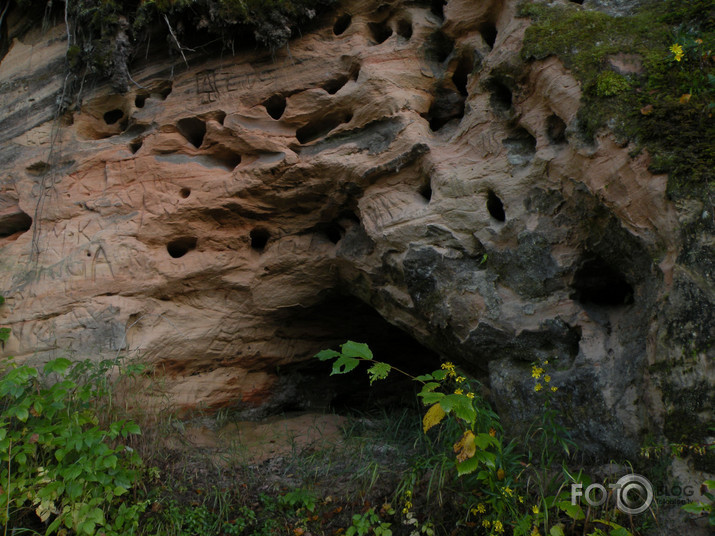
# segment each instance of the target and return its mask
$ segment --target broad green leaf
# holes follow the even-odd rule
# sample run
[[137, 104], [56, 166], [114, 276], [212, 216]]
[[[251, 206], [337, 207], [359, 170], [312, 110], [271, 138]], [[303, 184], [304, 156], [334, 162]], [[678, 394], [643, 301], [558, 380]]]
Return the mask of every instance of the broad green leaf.
[[552, 526], [549, 532], [550, 536], [565, 536], [564, 529], [563, 531], [563, 527], [561, 524], [557, 524], [559, 525]]
[[1, 329], [0, 327], [0, 339], [3, 343], [8, 341], [11, 331], [9, 328], [2, 327]]
[[422, 399], [422, 403], [425, 405], [431, 405], [441, 400], [445, 397], [445, 394], [440, 392], [422, 392], [418, 394]]
[[447, 375], [448, 373], [447, 371], [442, 369], [437, 369], [439, 370], [435, 370], [432, 374], [433, 378], [440, 381], [444, 379]]
[[704, 512], [708, 511], [709, 507], [703, 503], [699, 503], [693, 502], [694, 503], [689, 503], [682, 506], [681, 508], [685, 511], [689, 513], [698, 515]]
[[334, 350], [328, 349], [319, 352], [313, 357], [315, 357], [322, 361], [324, 361], [338, 357], [342, 354]]
[[140, 427], [137, 423], [133, 422], [127, 422], [125, 428], [129, 434], [140, 435], [141, 435], [141, 431]]
[[499, 441], [494, 437], [493, 437], [487, 433], [478, 433], [475, 438], [475, 442], [478, 448], [482, 450], [486, 450], [489, 446], [493, 446], [497, 447], [499, 445]]
[[465, 461], [457, 463], [458, 476], [461, 476], [465, 474], [469, 474], [475, 471], [479, 466], [480, 461], [476, 458], [472, 457], [465, 460]]
[[471, 424], [475, 423], [476, 417], [476, 411], [473, 406], [472, 401], [464, 395], [450, 395], [457, 397], [453, 409], [455, 415], [459, 418]]
[[56, 373], [63, 373], [72, 365], [71, 361], [65, 358], [59, 358], [52, 360], [45, 364], [44, 369], [45, 374]]
[[25, 465], [27, 461], [27, 457], [25, 453], [24, 452], [20, 452], [14, 457], [15, 461], [21, 465]]
[[563, 511], [571, 518], [576, 521], [584, 519], [585, 517], [584, 513], [580, 505], [576, 504], [573, 504], [569, 501], [563, 501], [558, 503], [558, 507]]
[[27, 408], [21, 407], [16, 407], [14, 412], [15, 417], [19, 420], [23, 422], [24, 422], [28, 419], [29, 415]]
[[381, 362], [377, 362], [372, 366], [367, 371], [370, 377], [370, 383], [371, 385], [374, 381], [387, 378], [391, 370], [391, 366], [389, 364]]
[[446, 415], [439, 403], [435, 403], [434, 405], [429, 408], [423, 419], [423, 432], [425, 433], [434, 426], [438, 424]]
[[426, 375], [421, 375], [416, 377], [415, 380], [418, 381], [425, 382], [433, 380], [435, 378], [430, 374], [424, 374]]
[[436, 382], [429, 382], [425, 384], [424, 384], [421, 390], [422, 393], [433, 391], [440, 386], [440, 384]]
[[709, 489], [711, 490], [715, 490], [715, 480], [705, 480], [703, 484]]
[[372, 360], [373, 356], [372, 352], [369, 348], [367, 344], [363, 343], [358, 343], [350, 340], [345, 343], [341, 345], [341, 350], [343, 355], [349, 357], [354, 357]]
[[334, 362], [332, 370], [331, 375], [339, 374], [343, 374], [351, 371], [357, 367], [360, 361], [352, 357], [345, 356], [343, 355]]

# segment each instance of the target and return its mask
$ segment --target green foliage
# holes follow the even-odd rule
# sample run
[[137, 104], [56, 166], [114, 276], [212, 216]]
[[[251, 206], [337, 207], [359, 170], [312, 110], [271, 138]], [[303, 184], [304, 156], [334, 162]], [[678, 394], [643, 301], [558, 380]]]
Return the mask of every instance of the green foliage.
[[303, 508], [309, 512], [314, 512], [316, 505], [316, 496], [311, 490], [303, 488], [298, 488], [287, 493], [280, 497], [279, 501], [282, 505], [290, 507], [294, 509], [299, 508]]
[[[352, 524], [345, 532], [346, 536], [365, 536], [371, 533], [377, 536], [391, 536], [392, 532], [390, 528], [391, 524], [383, 522], [374, 508], [370, 508], [362, 514], [355, 514], [352, 518]], [[392, 510], [390, 514], [394, 513]]]
[[91, 535], [101, 532], [108, 536], [135, 533], [146, 503], [127, 500], [127, 494], [137, 481], [141, 461], [134, 451], [122, 443], [130, 437], [141, 433], [137, 423], [125, 420], [102, 422], [100, 410], [107, 395], [106, 384], [95, 380], [102, 369], [87, 362], [73, 363], [66, 359], [60, 358], [47, 363], [41, 372], [33, 367], [7, 362], [0, 383], [0, 483], [4, 491], [0, 496], [0, 522], [6, 526], [20, 527], [34, 513], [47, 526], [46, 534], [52, 534], [67, 528], [80, 535]]
[[710, 526], [715, 526], [715, 480], [706, 480], [701, 487], [701, 492], [708, 501], [692, 502], [682, 506], [683, 510], [694, 515], [707, 517]]
[[[583, 137], [588, 141], [607, 124], [624, 141], [630, 141], [649, 150], [652, 156], [651, 168], [653, 173], [669, 173], [669, 194], [674, 195], [700, 195], [712, 188], [715, 159], [715, 122], [711, 120], [715, 107], [715, 26], [712, 22], [715, 6], [713, 0], [687, 2], [668, 0], [647, 2], [633, 15], [616, 17], [570, 4], [566, 5], [525, 2], [520, 9], [521, 15], [531, 17], [534, 23], [526, 30], [522, 56], [526, 60], [543, 59], [551, 55], [557, 55], [581, 83], [583, 89], [582, 106], [578, 117]], [[641, 59], [643, 69], [627, 75], [616, 73], [610, 60], [623, 54]]]

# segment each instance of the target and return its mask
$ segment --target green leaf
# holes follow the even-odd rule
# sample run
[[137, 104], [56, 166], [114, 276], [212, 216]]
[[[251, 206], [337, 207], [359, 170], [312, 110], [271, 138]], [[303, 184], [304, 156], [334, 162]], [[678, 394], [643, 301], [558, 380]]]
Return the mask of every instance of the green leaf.
[[140, 427], [137, 423], [133, 422], [128, 422], [125, 426], [125, 430], [130, 434], [137, 435], [141, 435], [141, 431]]
[[703, 503], [692, 502], [694, 503], [689, 503], [682, 506], [682, 510], [692, 514], [699, 515], [706, 511], [710, 508]]
[[715, 490], [715, 480], [705, 480], [703, 483], [707, 488], [711, 490]]
[[363, 343], [358, 343], [350, 340], [345, 343], [341, 345], [341, 350], [343, 355], [349, 357], [355, 357], [370, 360], [374, 357], [372, 352], [369, 348], [367, 344]]
[[24, 422], [28, 420], [29, 414], [27, 408], [21, 407], [16, 407], [14, 413], [16, 418], [21, 421]]
[[560, 524], [551, 527], [550, 532], [549, 531], [550, 536], [565, 536], [564, 529], [563, 531], [563, 526]]
[[479, 467], [480, 461], [477, 457], [473, 457], [465, 460], [461, 462], [457, 463], [458, 476], [461, 476], [465, 474], [469, 474], [475, 471]]
[[444, 379], [447, 375], [448, 374], [447, 370], [441, 369], [437, 370], [432, 373], [433, 378], [440, 381]]
[[357, 367], [360, 361], [357, 359], [343, 355], [334, 362], [332, 370], [331, 375], [339, 374], [343, 374], [351, 371]]
[[332, 359], [341, 355], [340, 353], [334, 350], [329, 349], [325, 349], [317, 353], [314, 357], [318, 358], [319, 360], [324, 361], [331, 359]]
[[424, 374], [426, 375], [421, 375], [416, 377], [415, 379], [416, 381], [427, 382], [432, 380], [435, 378], [430, 374]]
[[478, 433], [475, 438], [475, 442], [478, 448], [482, 450], [486, 450], [490, 445], [497, 447], [499, 444], [499, 440], [492, 436], [487, 433]]
[[576, 521], [586, 518], [580, 505], [572, 503], [568, 501], [563, 501], [558, 503], [558, 507], [563, 511], [571, 518]]
[[72, 365], [71, 361], [65, 358], [59, 358], [52, 360], [45, 364], [44, 369], [45, 374], [56, 373], [63, 373]]
[[422, 403], [425, 405], [432, 405], [437, 402], [438, 402], [444, 398], [446, 394], [439, 392], [421, 392], [417, 394], [422, 398]]
[[24, 452], [20, 452], [14, 457], [15, 461], [21, 465], [25, 465], [27, 461], [27, 457], [25, 453]]
[[371, 386], [374, 381], [387, 378], [387, 377], [391, 370], [391, 366], [389, 364], [381, 362], [377, 362], [372, 366], [367, 371], [370, 377], [370, 382]]
[[0, 339], [3, 343], [8, 341], [11, 331], [9, 328], [2, 327], [1, 329], [0, 327]]
[[421, 390], [421, 393], [424, 393], [433, 391], [440, 386], [440, 384], [436, 382], [429, 382], [425, 384], [424, 384]]

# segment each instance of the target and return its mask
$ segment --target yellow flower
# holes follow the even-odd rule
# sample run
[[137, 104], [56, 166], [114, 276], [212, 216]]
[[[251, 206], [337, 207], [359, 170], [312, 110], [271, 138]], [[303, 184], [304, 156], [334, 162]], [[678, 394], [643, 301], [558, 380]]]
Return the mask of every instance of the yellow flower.
[[558, 389], [558, 387], [552, 386], [551, 389], [552, 392], [556, 392]]
[[542, 363], [545, 365], [549, 364], [549, 362], [550, 361], [546, 360]]
[[482, 521], [482, 526], [485, 528], [489, 528], [491, 524], [490, 521], [485, 519], [485, 520]]
[[543, 373], [544, 373], [544, 369], [535, 365], [533, 366], [532, 367], [532, 377], [536, 379], [540, 378]]
[[539, 392], [543, 387], [541, 383], [537, 383], [534, 387], [534, 391], [537, 392]]
[[461, 389], [456, 389], [454, 392], [454, 394], [460, 395], [463, 394], [463, 390]]
[[467, 398], [472, 399], [476, 398], [475, 397], [474, 393], [473, 393], [470, 392], [466, 394]]
[[523, 496], [519, 496], [518, 499], [519, 503], [523, 504], [524, 502], [524, 500]]
[[502, 489], [502, 490], [504, 494], [510, 497], [513, 495], [513, 490], [508, 486]]
[[477, 512], [482, 513], [482, 514], [486, 513], [486, 508], [484, 504], [483, 503], [479, 503], [476, 508]]
[[544, 377], [544, 381], [547, 383], [549, 383], [551, 379], [550, 375], [545, 375]]
[[502, 524], [500, 520], [496, 520], [494, 523], [494, 528], [495, 532], [499, 533], [503, 533], [504, 531], [503, 525]]
[[488, 432], [491, 437], [495, 437], [496, 435], [496, 429], [492, 428], [490, 428], [489, 432]]
[[465, 377], [459, 376], [454, 380], [458, 383], [461, 383], [465, 381], [466, 379]]
[[539, 531], [537, 526], [534, 526], [532, 531], [530, 535], [531, 536], [541, 536], [540, 532]]
[[538, 515], [540, 510], [539, 509], [538, 505], [534, 505], [533, 507], [532, 505], [532, 510], [533, 514]]
[[497, 472], [497, 476], [498, 480], [502, 481], [505, 477], [505, 471], [502, 469], [504, 468], [499, 468]]
[[441, 369], [449, 371], [453, 371], [455, 367], [453, 363], [451, 362], [446, 362], [441, 365]]
[[476, 508], [472, 508], [471, 507], [470, 512], [472, 515], [477, 515], [478, 512]]
[[683, 47], [679, 44], [672, 44], [669, 50], [674, 56], [675, 61], [680, 62], [682, 59], [684, 55]]

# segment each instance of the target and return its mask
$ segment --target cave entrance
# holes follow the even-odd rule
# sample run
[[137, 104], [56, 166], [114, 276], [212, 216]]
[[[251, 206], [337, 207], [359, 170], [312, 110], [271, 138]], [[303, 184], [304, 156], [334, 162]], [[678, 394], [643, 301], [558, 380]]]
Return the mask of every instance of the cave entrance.
[[329, 348], [339, 350], [340, 345], [349, 340], [368, 344], [376, 360], [386, 362], [414, 376], [438, 369], [441, 361], [436, 353], [422, 345], [405, 332], [390, 324], [371, 307], [355, 297], [343, 295], [334, 295], [312, 307], [293, 311], [290, 316], [281, 318], [276, 338], [296, 341], [296, 345], [308, 348], [300, 357], [301, 362], [280, 367], [276, 372], [283, 398], [275, 409], [279, 412], [308, 411], [322, 410], [342, 413], [379, 411], [414, 407], [418, 384], [403, 375], [393, 371], [386, 380], [378, 380], [371, 386], [368, 379], [366, 362], [350, 373], [330, 376], [332, 361], [322, 362], [312, 356], [321, 350]]

